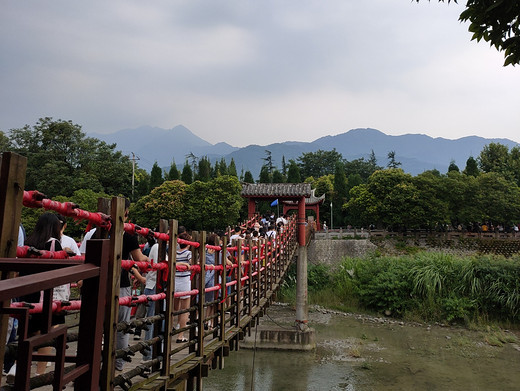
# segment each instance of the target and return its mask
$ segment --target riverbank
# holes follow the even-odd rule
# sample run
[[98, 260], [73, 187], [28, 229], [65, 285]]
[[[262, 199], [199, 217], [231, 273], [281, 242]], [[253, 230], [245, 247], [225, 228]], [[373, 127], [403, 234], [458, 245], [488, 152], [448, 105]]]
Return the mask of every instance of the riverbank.
[[[347, 390], [351, 391], [414, 390], [496, 390], [509, 391], [518, 390], [520, 353], [519, 334], [511, 331], [498, 329], [480, 330], [471, 330], [464, 327], [401, 321], [396, 319], [330, 310], [317, 306], [311, 306], [309, 312], [309, 325], [316, 330], [317, 349], [310, 353], [240, 350], [227, 357], [224, 371], [210, 371], [210, 376], [204, 380], [204, 390], [222, 390], [253, 389], [257, 391], [268, 390]], [[261, 323], [272, 323], [280, 327], [294, 327], [295, 311], [290, 305], [277, 303], [269, 308]]]

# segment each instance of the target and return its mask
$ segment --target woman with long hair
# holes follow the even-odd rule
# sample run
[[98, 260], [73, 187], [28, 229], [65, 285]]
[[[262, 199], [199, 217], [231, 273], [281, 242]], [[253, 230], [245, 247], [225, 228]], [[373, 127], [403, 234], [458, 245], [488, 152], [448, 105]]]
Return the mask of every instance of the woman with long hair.
[[[62, 225], [58, 217], [52, 213], [44, 213], [39, 218], [32, 233], [25, 239], [25, 245], [33, 247], [40, 250], [55, 251], [61, 251], [63, 249], [60, 243]], [[32, 314], [29, 323], [29, 333], [33, 335], [39, 334], [42, 328], [43, 318], [43, 313]], [[21, 301], [36, 303], [40, 302], [40, 292], [36, 292], [23, 297]], [[40, 360], [37, 364], [36, 374], [40, 375], [45, 373], [47, 362]], [[53, 315], [53, 324], [64, 323], [64, 315]], [[39, 348], [38, 353], [47, 355], [52, 353], [52, 347]], [[71, 250], [65, 247], [65, 250]]]

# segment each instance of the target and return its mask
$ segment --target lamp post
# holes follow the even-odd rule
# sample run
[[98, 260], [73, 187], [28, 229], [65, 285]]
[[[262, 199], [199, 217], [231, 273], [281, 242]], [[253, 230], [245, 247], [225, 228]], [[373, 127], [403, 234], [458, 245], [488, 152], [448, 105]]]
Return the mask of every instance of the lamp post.
[[331, 210], [330, 228], [332, 231], [333, 227], [333, 205], [331, 200], [330, 206]]

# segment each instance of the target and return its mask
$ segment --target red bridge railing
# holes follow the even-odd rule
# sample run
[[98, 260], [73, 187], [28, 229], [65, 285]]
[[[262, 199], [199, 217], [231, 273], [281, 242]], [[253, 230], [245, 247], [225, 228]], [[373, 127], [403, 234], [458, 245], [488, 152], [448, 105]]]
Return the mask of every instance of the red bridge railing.
[[[136, 389], [143, 387], [152, 390], [173, 387], [180, 382], [186, 382], [187, 389], [200, 389], [209, 369], [223, 366], [224, 357], [236, 348], [246, 329], [256, 322], [270, 302], [286, 272], [297, 247], [295, 221], [291, 220], [283, 233], [272, 242], [263, 239], [256, 242], [240, 240], [231, 245], [224, 240], [221, 246], [206, 246], [206, 232], [192, 232], [192, 241], [183, 241], [177, 237], [177, 220], [161, 220], [159, 232], [124, 222], [124, 200], [116, 197], [104, 203], [106, 209], [95, 212], [84, 211], [74, 204], [56, 202], [35, 191], [23, 192], [25, 169], [23, 158], [9, 153], [2, 158], [0, 185], [0, 219], [11, 209], [14, 219], [0, 229], [0, 249], [6, 258], [0, 259], [0, 302], [3, 316], [1, 338], [5, 337], [6, 315], [19, 317], [22, 326], [17, 346], [6, 346], [6, 354], [14, 355], [18, 361], [17, 375], [13, 386], [5, 385], [6, 389], [27, 389], [50, 383], [56, 391], [74, 381], [74, 388], [80, 390]], [[21, 213], [22, 204], [27, 207], [45, 208], [76, 219], [88, 220], [90, 225], [99, 226], [99, 236], [111, 238], [90, 241], [85, 257], [69, 257], [63, 252], [38, 251], [25, 246], [18, 248], [14, 245]], [[144, 236], [154, 235], [159, 244], [159, 259], [151, 263], [121, 260], [123, 231]], [[157, 271], [159, 286], [154, 294], [119, 297], [118, 287], [121, 270], [128, 270], [135, 266], [142, 272]], [[189, 269], [191, 276], [191, 290], [184, 292], [175, 292], [175, 270], [184, 271], [186, 266], [176, 264], [176, 243], [186, 243], [193, 253], [193, 264]], [[155, 316], [134, 319], [128, 323], [116, 323], [119, 306], [135, 306], [142, 303], [155, 306]], [[155, 324], [153, 337], [119, 350], [115, 349], [115, 331], [134, 333]], [[81, 299], [62, 302], [52, 300], [52, 287], [83, 279]], [[68, 326], [51, 327], [52, 313], [79, 312], [79, 333], [73, 333]], [[136, 353], [152, 350], [152, 360], [138, 365], [128, 365], [128, 371], [116, 375], [113, 362], [117, 357], [132, 362]], [[28, 317], [36, 312], [44, 314], [47, 326], [40, 336], [28, 337], [27, 332]], [[30, 361], [41, 360], [54, 362], [54, 371], [38, 377], [30, 377]], [[43, 301], [35, 304], [9, 303], [14, 297], [43, 290]], [[56, 355], [40, 356], [32, 351], [37, 345], [55, 344]], [[176, 329], [172, 317], [188, 312], [190, 321], [185, 329]], [[186, 310], [174, 310], [174, 297], [190, 296], [190, 307]], [[208, 270], [214, 271], [214, 287], [206, 288], [205, 277]], [[215, 265], [206, 264], [206, 249], [215, 250]], [[188, 333], [188, 342], [174, 343], [178, 333]], [[74, 352], [65, 349], [65, 340], [78, 342]], [[13, 272], [30, 272], [26, 276], [13, 278]], [[205, 293], [215, 293], [214, 300], [206, 301]], [[225, 265], [226, 258], [233, 259], [232, 265]], [[0, 365], [5, 354], [1, 350]]]

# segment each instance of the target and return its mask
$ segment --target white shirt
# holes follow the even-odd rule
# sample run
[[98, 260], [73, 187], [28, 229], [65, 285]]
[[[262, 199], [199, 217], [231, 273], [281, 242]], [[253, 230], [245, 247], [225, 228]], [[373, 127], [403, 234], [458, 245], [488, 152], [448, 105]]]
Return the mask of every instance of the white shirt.
[[91, 239], [94, 234], [96, 230], [96, 228], [94, 228], [89, 231], [88, 231], [83, 240], [79, 248], [80, 253], [82, 254], [86, 253], [86, 242]]
[[235, 240], [243, 239], [241, 235], [239, 234], [235, 234], [231, 236], [230, 239], [230, 243], [234, 242], [232, 241]]
[[72, 237], [65, 235], [62, 234], [60, 242], [63, 249], [67, 247], [77, 254], [75, 255], [81, 255], [81, 253], [78, 247], [76, 242]]
[[279, 222], [281, 222], [285, 225], [287, 224], [287, 220], [281, 216], [279, 217], [278, 217], [275, 224], [278, 225]]
[[[147, 272], [146, 277], [146, 281], [145, 288], [148, 289], [155, 289], [156, 286], [157, 272], [158, 271], [155, 270]], [[158, 256], [158, 249], [159, 245], [160, 244], [156, 243], [151, 248], [149, 255], [148, 255], [150, 262], [156, 263], [159, 261]]]

